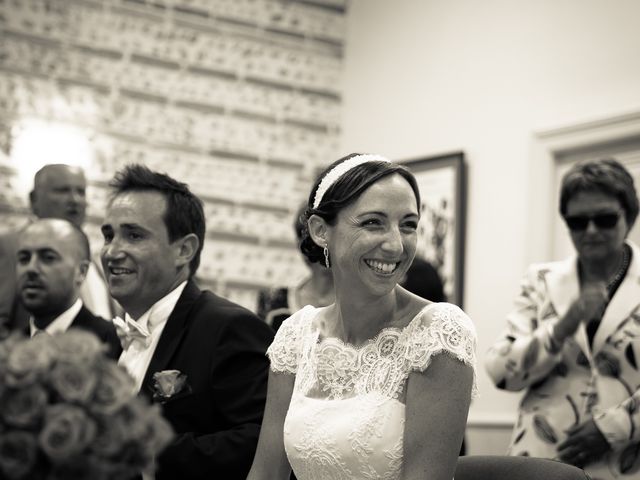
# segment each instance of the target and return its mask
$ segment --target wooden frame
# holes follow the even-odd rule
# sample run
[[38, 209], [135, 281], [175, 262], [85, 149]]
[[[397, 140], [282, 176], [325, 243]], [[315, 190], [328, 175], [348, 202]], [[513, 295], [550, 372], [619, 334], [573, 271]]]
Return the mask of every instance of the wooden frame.
[[466, 212], [466, 171], [463, 151], [402, 161], [415, 176], [421, 193], [421, 218], [418, 230], [418, 243], [417, 256], [421, 256], [430, 262], [438, 271], [443, 281], [445, 293], [448, 301], [462, 307], [463, 301], [464, 269], [464, 251]]

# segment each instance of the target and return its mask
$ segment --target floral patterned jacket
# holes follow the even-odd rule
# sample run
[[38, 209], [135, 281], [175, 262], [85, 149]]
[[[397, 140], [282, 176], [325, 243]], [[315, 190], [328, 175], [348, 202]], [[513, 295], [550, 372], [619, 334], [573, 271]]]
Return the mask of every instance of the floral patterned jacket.
[[565, 439], [568, 428], [592, 418], [613, 448], [606, 456], [588, 465], [585, 469], [594, 479], [640, 479], [640, 249], [629, 241], [632, 251], [632, 259], [625, 278], [609, 303], [590, 347], [584, 324], [558, 349], [551, 342], [551, 328], [565, 315], [573, 301], [579, 297], [579, 287], [576, 256], [557, 262], [532, 265], [523, 278], [515, 309], [508, 316], [506, 330], [488, 352], [485, 367], [498, 388], [513, 391], [525, 391], [510, 446], [510, 454], [552, 458], [557, 456], [556, 446]]

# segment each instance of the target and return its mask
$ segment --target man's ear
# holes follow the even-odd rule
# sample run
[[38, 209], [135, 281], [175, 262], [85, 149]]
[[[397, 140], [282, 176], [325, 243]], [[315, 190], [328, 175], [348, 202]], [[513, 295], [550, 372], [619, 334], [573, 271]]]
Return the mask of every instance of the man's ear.
[[80, 285], [85, 281], [88, 271], [90, 265], [90, 261], [88, 260], [81, 260], [78, 266], [77, 278], [76, 279], [78, 283], [78, 285]]
[[175, 247], [177, 250], [177, 256], [175, 260], [176, 267], [181, 267], [190, 263], [197, 253], [200, 243], [199, 239], [194, 233], [190, 233], [175, 242]]
[[312, 239], [318, 246], [323, 247], [327, 245], [329, 233], [329, 229], [326, 220], [319, 216], [314, 214], [309, 218], [308, 223], [308, 230], [310, 235]]

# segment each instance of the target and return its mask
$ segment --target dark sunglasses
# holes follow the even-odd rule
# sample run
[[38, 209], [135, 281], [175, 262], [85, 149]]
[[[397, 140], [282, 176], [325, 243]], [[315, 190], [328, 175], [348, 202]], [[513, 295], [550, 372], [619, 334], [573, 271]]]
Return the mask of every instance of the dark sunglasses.
[[605, 213], [593, 215], [584, 215], [566, 216], [564, 219], [569, 229], [573, 231], [582, 231], [586, 230], [590, 221], [593, 221], [594, 225], [599, 229], [610, 229], [616, 226], [620, 217], [620, 213], [616, 212], [617, 213]]

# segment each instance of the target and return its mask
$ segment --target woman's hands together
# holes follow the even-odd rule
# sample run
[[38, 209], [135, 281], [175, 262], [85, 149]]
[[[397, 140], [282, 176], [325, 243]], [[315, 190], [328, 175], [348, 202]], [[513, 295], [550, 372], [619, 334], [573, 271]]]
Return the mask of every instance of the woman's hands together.
[[553, 328], [553, 336], [555, 340], [561, 343], [568, 337], [574, 334], [581, 322], [587, 322], [593, 320], [600, 320], [604, 312], [609, 299], [605, 282], [591, 282], [585, 284], [581, 289], [579, 298], [572, 303], [567, 313]]
[[611, 448], [603, 434], [602, 434], [592, 418], [583, 423], [572, 427], [568, 430], [568, 438], [558, 445], [558, 458], [563, 462], [577, 466], [581, 468], [588, 464], [598, 460]]

